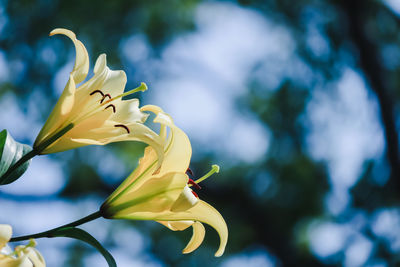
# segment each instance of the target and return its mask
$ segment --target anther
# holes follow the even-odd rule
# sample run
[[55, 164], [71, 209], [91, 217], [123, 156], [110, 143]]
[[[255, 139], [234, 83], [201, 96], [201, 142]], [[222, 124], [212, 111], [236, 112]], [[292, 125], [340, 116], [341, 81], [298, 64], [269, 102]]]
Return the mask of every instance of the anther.
[[115, 127], [119, 127], [123, 128], [127, 131], [128, 135], [130, 132], [129, 128], [127, 126], [120, 124], [116, 125], [113, 126]]
[[103, 97], [104, 99], [104, 93], [103, 92], [99, 90], [94, 90], [96, 91], [91, 92], [90, 95], [94, 95], [96, 93], [100, 93]]
[[114, 105], [112, 104], [108, 105], [105, 109], [105, 110], [110, 107], [114, 108], [113, 109], [113, 113], [116, 113], [116, 109]]
[[193, 185], [195, 188], [200, 190], [201, 188], [201, 186], [199, 185], [193, 180], [189, 178], [188, 183], [189, 184]]
[[189, 174], [194, 177], [194, 173], [189, 167], [186, 172], [188, 174]]
[[103, 96], [103, 97], [100, 102], [101, 105], [104, 101], [107, 96], [109, 99], [113, 99], [112, 98], [110, 94], [106, 94], [104, 95]]
[[192, 191], [192, 194], [197, 198], [199, 198], [198, 194], [196, 192]]

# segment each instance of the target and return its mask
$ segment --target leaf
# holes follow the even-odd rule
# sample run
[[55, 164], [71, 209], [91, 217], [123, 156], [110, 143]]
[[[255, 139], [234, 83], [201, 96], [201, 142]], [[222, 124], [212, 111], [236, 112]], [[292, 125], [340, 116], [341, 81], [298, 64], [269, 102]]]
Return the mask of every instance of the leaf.
[[103, 256], [107, 262], [110, 267], [117, 267], [116, 263], [113, 257], [95, 238], [87, 232], [79, 228], [71, 227], [65, 227], [67, 228], [63, 228], [53, 231], [51, 237], [67, 237], [77, 239], [81, 241], [85, 242], [97, 249]]
[[29, 165], [30, 160], [25, 161], [25, 162], [10, 172], [6, 177], [2, 177], [9, 169], [13, 165], [24, 156], [28, 154], [32, 153], [32, 148], [28, 145], [19, 143], [14, 140], [7, 130], [0, 131], [0, 185], [8, 184], [14, 181], [20, 177], [27, 169]]

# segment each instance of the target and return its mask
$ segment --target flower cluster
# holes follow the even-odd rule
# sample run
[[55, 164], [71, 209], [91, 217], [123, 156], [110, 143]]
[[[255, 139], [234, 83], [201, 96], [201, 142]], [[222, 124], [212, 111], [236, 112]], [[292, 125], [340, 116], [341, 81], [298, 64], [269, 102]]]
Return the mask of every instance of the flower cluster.
[[10, 225], [0, 224], [0, 266], [5, 267], [45, 267], [45, 261], [40, 253], [34, 248], [36, 245], [35, 240], [31, 239], [28, 245], [23, 245], [17, 246], [13, 252], [7, 244], [12, 236], [12, 229]]
[[[211, 171], [203, 177], [195, 181], [188, 176], [192, 150], [189, 139], [185, 133], [175, 125], [171, 117], [160, 108], [151, 104], [140, 108], [138, 99], [123, 100], [125, 96], [148, 89], [143, 82], [138, 88], [124, 92], [127, 79], [124, 71], [115, 71], [108, 68], [105, 54], [100, 55], [95, 63], [93, 76], [85, 81], [89, 70], [89, 57], [85, 46], [78, 40], [73, 32], [65, 29], [55, 29], [49, 35], [62, 34], [71, 39], [74, 44], [76, 52], [75, 64], [62, 94], [36, 139], [32, 150], [36, 155], [59, 152], [88, 145], [104, 145], [112, 142], [125, 141], [139, 141], [148, 144], [136, 168], [116, 190], [102, 204], [99, 211], [87, 217], [91, 220], [101, 216], [108, 219], [154, 220], [174, 231], [180, 231], [192, 227], [194, 234], [182, 253], [190, 253], [199, 247], [205, 237], [205, 229], [203, 223], [210, 225], [217, 231], [220, 237], [220, 244], [215, 256], [221, 256], [224, 252], [228, 237], [227, 225], [219, 212], [200, 198], [192, 189], [200, 188], [199, 183], [212, 174], [219, 171], [219, 167], [214, 165]], [[0, 266], [29, 266], [40, 267], [45, 266], [44, 260], [34, 247], [35, 243], [32, 239], [28, 245], [16, 247], [13, 253], [0, 251]], [[11, 239], [11, 227], [7, 225], [0, 225], [0, 250]], [[78, 224], [74, 223], [35, 235], [35, 237], [53, 237], [57, 231], [67, 231]], [[144, 124], [151, 112], [155, 115], [154, 122], [159, 124], [159, 131], [155, 132]], [[77, 222], [82, 223], [88, 221], [84, 218]], [[23, 236], [14, 240], [25, 240]]]

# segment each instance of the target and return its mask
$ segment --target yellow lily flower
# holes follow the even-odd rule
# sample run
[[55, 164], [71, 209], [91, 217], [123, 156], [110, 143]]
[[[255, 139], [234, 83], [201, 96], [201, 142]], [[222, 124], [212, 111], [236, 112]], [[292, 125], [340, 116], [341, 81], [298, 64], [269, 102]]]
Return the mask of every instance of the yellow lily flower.
[[11, 226], [4, 224], [0, 224], [0, 266], [5, 267], [45, 267], [45, 261], [40, 253], [34, 248], [36, 245], [35, 240], [31, 239], [28, 245], [22, 246], [17, 246], [13, 252], [6, 253], [7, 247], [5, 247], [7, 243], [11, 238], [12, 234], [12, 230]]
[[54, 153], [88, 145], [102, 145], [113, 142], [131, 140], [144, 142], [155, 148], [159, 156], [162, 156], [162, 140], [154, 131], [143, 125], [148, 115], [140, 111], [138, 99], [122, 100], [124, 96], [140, 91], [145, 91], [148, 87], [143, 83], [136, 89], [123, 93], [127, 80], [125, 72], [121, 70], [115, 71], [108, 68], [106, 62], [106, 54], [101, 54], [94, 65], [94, 76], [87, 81], [78, 86], [77, 85], [85, 80], [89, 69], [89, 58], [86, 48], [76, 37], [72, 31], [64, 29], [55, 29], [49, 35], [61, 34], [65, 35], [71, 39], [75, 45], [76, 55], [75, 64], [65, 88], [57, 103], [35, 141], [34, 148], [40, 154]]
[[[221, 256], [224, 252], [227, 243], [228, 233], [227, 225], [219, 212], [210, 205], [199, 199], [191, 189], [189, 183], [195, 184], [186, 174], [190, 161], [192, 151], [190, 141], [184, 132], [173, 124], [172, 119], [159, 108], [155, 106], [143, 106], [141, 111], [150, 111], [156, 114], [154, 121], [161, 124], [160, 134], [165, 140], [163, 165], [157, 169], [157, 156], [153, 148], [147, 146], [143, 157], [139, 161], [139, 165], [134, 171], [108, 198], [103, 204], [100, 210], [104, 218], [115, 219], [152, 220], [159, 222], [174, 231], [183, 230], [192, 225], [193, 231], [193, 236], [183, 251], [184, 254], [194, 251], [202, 242], [205, 234], [203, 223], [209, 224], [217, 231], [220, 237], [220, 246], [214, 256]], [[168, 139], [166, 135], [166, 127], [170, 127], [170, 133]], [[213, 171], [206, 176], [208, 176], [219, 170], [213, 167]]]

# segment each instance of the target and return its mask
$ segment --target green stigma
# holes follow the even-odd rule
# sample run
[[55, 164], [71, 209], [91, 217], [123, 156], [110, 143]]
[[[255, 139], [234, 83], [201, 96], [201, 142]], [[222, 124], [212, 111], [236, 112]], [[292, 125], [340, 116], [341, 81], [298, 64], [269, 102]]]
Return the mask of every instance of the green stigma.
[[210, 171], [200, 178], [195, 181], [196, 184], [197, 182], [197, 184], [203, 181], [208, 178], [215, 173], [219, 173], [220, 169], [221, 168], [217, 165], [216, 164], [212, 165], [212, 167]]

